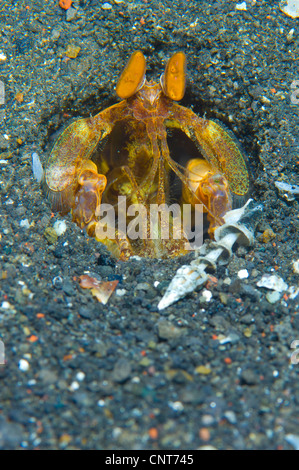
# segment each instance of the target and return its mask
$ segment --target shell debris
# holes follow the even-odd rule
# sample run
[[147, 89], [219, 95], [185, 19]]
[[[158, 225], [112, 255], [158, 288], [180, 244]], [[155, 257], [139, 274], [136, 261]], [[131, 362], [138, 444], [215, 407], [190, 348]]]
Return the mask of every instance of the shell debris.
[[205, 243], [198, 251], [198, 257], [192, 261], [190, 265], [185, 265], [179, 268], [158, 305], [158, 309], [161, 310], [169, 306], [193, 291], [198, 287], [206, 282], [208, 278], [208, 274], [204, 271], [208, 268], [216, 270], [216, 263], [223, 264], [227, 264], [231, 256], [233, 246], [237, 240], [240, 245], [251, 246], [254, 242], [254, 233], [255, 227], [262, 213], [263, 206], [255, 203], [252, 199], [249, 199], [244, 206], [238, 209], [230, 211], [224, 216], [225, 224], [219, 227], [215, 231], [215, 242]]
[[35, 152], [33, 153], [32, 154], [32, 169], [34, 177], [39, 183], [42, 181], [44, 173], [43, 167], [40, 160], [39, 155]]
[[286, 284], [282, 278], [276, 275], [264, 274], [261, 279], [257, 283], [257, 287], [262, 287], [279, 292], [282, 292], [287, 290], [288, 289], [288, 285]]
[[103, 282], [97, 279], [86, 274], [79, 277], [80, 281], [79, 282], [80, 287], [84, 288], [91, 289], [91, 293], [96, 297], [98, 301], [105, 305], [106, 305], [110, 297], [116, 288], [119, 282], [118, 280]]

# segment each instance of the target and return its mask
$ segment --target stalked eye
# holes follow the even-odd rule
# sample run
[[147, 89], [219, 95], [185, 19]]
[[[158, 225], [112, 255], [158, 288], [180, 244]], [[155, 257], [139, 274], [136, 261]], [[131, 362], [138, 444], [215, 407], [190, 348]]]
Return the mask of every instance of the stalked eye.
[[162, 89], [165, 95], [175, 101], [180, 101], [183, 97], [185, 92], [186, 82], [186, 55], [182, 52], [177, 52], [169, 59], [166, 66], [165, 71], [160, 80]]
[[117, 83], [116, 90], [117, 95], [122, 99], [126, 99], [134, 95], [142, 86], [144, 82], [146, 67], [146, 61], [144, 56], [141, 51], [135, 51], [131, 56]]

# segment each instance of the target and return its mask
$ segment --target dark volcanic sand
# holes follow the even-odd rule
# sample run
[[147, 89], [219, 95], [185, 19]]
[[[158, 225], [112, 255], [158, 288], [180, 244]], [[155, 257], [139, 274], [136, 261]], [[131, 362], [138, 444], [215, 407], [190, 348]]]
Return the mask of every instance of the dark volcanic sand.
[[[111, 10], [103, 10], [99, 1], [76, 1], [77, 15], [70, 22], [57, 2], [28, 1], [0, 2], [1, 43], [0, 52], [8, 58], [0, 63], [0, 79], [5, 83], [6, 103], [1, 105], [0, 140], [0, 172], [0, 337], [5, 345], [6, 365], [0, 365], [0, 448], [155, 449], [196, 449], [207, 445], [217, 449], [292, 449], [299, 445], [299, 364], [291, 364], [291, 342], [299, 339], [298, 297], [291, 299], [288, 291], [274, 304], [265, 297], [271, 292], [255, 285], [265, 273], [278, 274], [289, 286], [299, 286], [292, 262], [298, 260], [298, 200], [289, 202], [275, 189], [275, 180], [298, 185], [299, 105], [290, 103], [291, 83], [298, 79], [298, 21], [283, 14], [273, 0], [247, 1], [247, 11], [235, 11], [235, 1], [143, 1], [115, 3], [111, 0]], [[32, 175], [31, 154], [36, 151], [44, 164], [56, 134], [75, 117], [93, 114], [116, 102], [114, 87], [128, 56], [139, 48], [147, 57], [148, 78], [158, 79], [170, 54], [183, 49], [188, 59], [188, 86], [182, 103], [199, 114], [218, 119], [234, 132], [247, 154], [252, 178], [252, 197], [265, 205], [264, 217], [257, 227], [257, 241], [252, 249], [237, 248], [230, 264], [216, 271], [217, 282], [209, 282], [212, 299], [207, 303], [200, 290], [161, 312], [156, 307], [177, 267], [192, 259], [152, 260], [113, 262], [102, 245], [89, 238], [66, 216], [67, 231], [53, 243], [43, 235], [61, 217], [51, 214], [50, 205]], [[99, 304], [89, 291], [80, 289], [77, 278], [88, 270], [106, 280], [118, 279], [123, 297], [114, 293], [106, 306]], [[69, 44], [82, 47], [77, 58], [66, 60], [65, 51]], [[250, 277], [240, 280], [238, 276], [239, 269], [247, 269]], [[221, 339], [229, 336], [232, 340], [221, 345]], [[19, 224], [27, 218], [30, 229]], [[295, 27], [293, 38], [288, 32]]]

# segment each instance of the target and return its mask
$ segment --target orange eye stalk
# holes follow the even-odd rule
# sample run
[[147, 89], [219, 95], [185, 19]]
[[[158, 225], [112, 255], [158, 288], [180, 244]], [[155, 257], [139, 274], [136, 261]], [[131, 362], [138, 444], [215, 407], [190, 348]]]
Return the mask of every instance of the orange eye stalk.
[[175, 101], [180, 101], [183, 97], [185, 92], [186, 82], [186, 55], [182, 52], [178, 52], [173, 55], [168, 61], [166, 66], [165, 71], [161, 78], [161, 83], [162, 89], [165, 95], [171, 99]]
[[140, 89], [143, 84], [145, 75], [146, 67], [146, 61], [144, 56], [141, 51], [135, 51], [131, 56], [118, 81], [116, 88], [116, 94], [122, 99], [126, 99], [132, 96]]

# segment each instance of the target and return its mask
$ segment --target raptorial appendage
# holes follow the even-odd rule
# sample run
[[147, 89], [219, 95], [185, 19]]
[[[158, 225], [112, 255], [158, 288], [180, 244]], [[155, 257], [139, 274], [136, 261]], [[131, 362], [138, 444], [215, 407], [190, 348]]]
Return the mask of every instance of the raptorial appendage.
[[207, 212], [207, 218], [209, 222], [209, 233], [212, 238], [213, 236], [214, 230], [220, 225], [224, 224], [223, 217], [226, 212], [232, 209], [232, 198], [228, 183], [224, 176], [215, 172], [210, 164], [205, 159], [192, 159], [187, 164], [185, 173], [188, 180], [188, 185], [185, 186], [183, 192], [183, 200], [195, 206], [195, 204], [203, 204], [203, 208], [204, 212]]
[[96, 165], [91, 160], [87, 160], [82, 167], [78, 179], [78, 188], [75, 194], [74, 204], [72, 210], [73, 220], [80, 228], [84, 228], [88, 224], [94, 219], [97, 208], [101, 203], [102, 195], [105, 189], [107, 182], [105, 175], [98, 174]]

